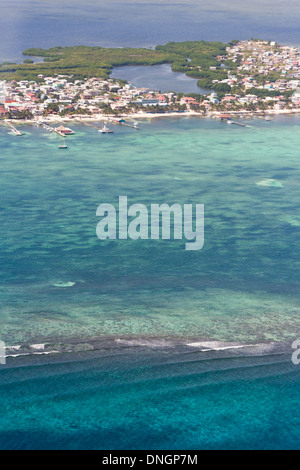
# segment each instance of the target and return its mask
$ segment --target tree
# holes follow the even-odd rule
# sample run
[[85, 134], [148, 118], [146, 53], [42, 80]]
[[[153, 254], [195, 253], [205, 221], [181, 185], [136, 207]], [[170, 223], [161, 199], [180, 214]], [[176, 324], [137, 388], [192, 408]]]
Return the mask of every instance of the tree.
[[22, 111], [17, 110], [9, 113], [9, 118], [12, 119], [32, 119], [33, 117], [33, 115], [31, 111], [30, 110], [26, 110]]
[[225, 83], [219, 83], [214, 86], [214, 90], [217, 92], [223, 93], [225, 94], [231, 92], [231, 88], [229, 84]]
[[46, 107], [45, 113], [48, 114], [52, 112], [54, 112], [58, 113], [60, 109], [58, 103], [50, 103], [49, 105], [48, 103], [47, 109]]

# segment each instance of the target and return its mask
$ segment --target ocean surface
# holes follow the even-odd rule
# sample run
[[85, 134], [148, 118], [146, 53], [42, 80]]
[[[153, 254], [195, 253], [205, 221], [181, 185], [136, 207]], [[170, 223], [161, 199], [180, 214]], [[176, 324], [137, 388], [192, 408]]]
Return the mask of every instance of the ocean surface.
[[[59, 151], [60, 137], [39, 128], [19, 125], [26, 135], [19, 139], [13, 136], [5, 125], [0, 126], [1, 198], [0, 220], [2, 232], [0, 260], [1, 336], [9, 345], [30, 342], [40, 343], [51, 338], [127, 334], [192, 335], [226, 341], [256, 342], [294, 340], [297, 333], [300, 309], [299, 244], [300, 228], [299, 199], [300, 166], [298, 152], [300, 118], [283, 117], [271, 122], [249, 121], [251, 127], [241, 128], [208, 119], [191, 118], [159, 119], [142, 121], [140, 131], [113, 125], [115, 134], [101, 136], [96, 129], [72, 123], [76, 135], [68, 140], [69, 148], [66, 152]], [[128, 204], [141, 203], [149, 206], [154, 203], [206, 204], [205, 245], [203, 251], [185, 252], [185, 240], [99, 241], [96, 235], [96, 210], [99, 204], [110, 203], [117, 206], [119, 195], [128, 195]]]
[[237, 0], [211, 0], [208, 5], [207, 0], [158, 0], [154, 3], [146, 0], [109, 0], [86, 0], [51, 0], [0, 0], [0, 29], [1, 33], [0, 50], [0, 61], [20, 61], [24, 59], [21, 54], [24, 49], [31, 47], [44, 47], [84, 45], [112, 47], [135, 46], [150, 47], [172, 41], [199, 40], [219, 40], [227, 42], [233, 39], [250, 39], [251, 37], [275, 40], [284, 44], [293, 44], [300, 45], [299, 23], [300, 19], [300, 5], [298, 0], [254, 0], [250, 2], [241, 2]]
[[196, 449], [300, 449], [299, 427], [300, 423], [299, 398], [300, 375], [290, 361], [290, 357], [280, 352], [259, 357], [235, 355], [233, 351], [221, 354], [200, 352], [182, 347], [149, 349], [125, 346], [116, 348], [111, 346], [101, 352], [61, 357], [57, 361], [54, 356], [47, 360], [39, 358], [30, 366], [19, 363], [13, 368], [2, 371], [0, 376], [1, 390], [0, 440], [1, 449], [116, 450], [181, 450], [192, 451]]
[[[0, 366], [2, 409], [0, 421], [0, 448], [187, 448], [291, 448], [300, 446], [299, 417], [297, 402], [300, 369], [291, 363], [291, 344], [299, 337], [300, 293], [299, 135], [300, 117], [284, 117], [268, 122], [261, 120], [245, 121], [250, 127], [242, 128], [208, 119], [182, 117], [140, 120], [141, 131], [113, 125], [114, 135], [101, 135], [93, 128], [71, 123], [76, 134], [68, 139], [69, 150], [63, 152], [57, 149], [61, 139], [40, 128], [19, 124], [26, 136], [16, 138], [4, 125], [0, 125], [1, 199], [0, 305], [1, 337], [9, 349], [7, 366]], [[183, 241], [99, 241], [96, 236], [96, 208], [101, 203], [117, 204], [119, 195], [128, 195], [129, 204], [138, 203], [203, 203], [206, 207], [205, 248], [198, 252], [186, 252]]]

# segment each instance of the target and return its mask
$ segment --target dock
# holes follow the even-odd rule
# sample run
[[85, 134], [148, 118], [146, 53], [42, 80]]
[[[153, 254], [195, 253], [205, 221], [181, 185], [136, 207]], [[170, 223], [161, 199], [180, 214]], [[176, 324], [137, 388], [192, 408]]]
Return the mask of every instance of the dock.
[[[138, 126], [130, 124], [127, 123], [122, 120], [111, 118], [112, 119], [108, 119], [107, 122], [111, 122], [115, 124], [120, 125], [126, 126], [137, 130], [141, 130], [140, 129]], [[79, 118], [76, 118], [76, 121], [80, 122], [80, 123], [85, 125], [99, 130], [101, 128], [90, 123], [84, 121]]]
[[237, 125], [243, 127], [249, 127], [249, 126], [243, 123], [238, 122], [236, 121], [232, 121], [228, 120], [227, 123], [233, 125]]
[[111, 121], [116, 124], [126, 126], [130, 128], [137, 129], [135, 130], [140, 130], [140, 128], [136, 125], [129, 124], [127, 123], [123, 120], [113, 119], [112, 117]]
[[34, 122], [38, 127], [42, 127], [49, 132], [58, 134], [60, 136], [65, 138], [65, 137], [70, 135], [74, 135], [74, 131], [72, 129], [66, 128], [63, 126], [57, 127], [59, 128], [52, 127], [44, 121], [38, 120]]
[[14, 134], [14, 135], [19, 136], [21, 136], [26, 135], [24, 133], [20, 131], [14, 126], [13, 125], [12, 123], [6, 120], [5, 121], [5, 122], [12, 130]]
[[82, 120], [79, 118], [75, 118], [75, 120], [86, 126], [94, 128], [98, 130], [100, 129], [100, 127], [87, 122]]
[[48, 131], [53, 133], [53, 132], [61, 136], [61, 137], [65, 137], [65, 134], [64, 134], [56, 129], [52, 127], [47, 124], [43, 124], [42, 128], [43, 127], [45, 130], [49, 130]]

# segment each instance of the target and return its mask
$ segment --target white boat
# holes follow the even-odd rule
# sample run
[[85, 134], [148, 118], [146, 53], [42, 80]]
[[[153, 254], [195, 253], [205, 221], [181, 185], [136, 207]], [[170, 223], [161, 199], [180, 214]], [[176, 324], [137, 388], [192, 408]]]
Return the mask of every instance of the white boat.
[[57, 147], [61, 150], [69, 149], [68, 148], [68, 144], [67, 146], [66, 141], [64, 141], [64, 143], [58, 146], [60, 147]]
[[104, 134], [111, 134], [114, 132], [112, 131], [105, 125], [102, 129], [101, 127], [98, 132]]

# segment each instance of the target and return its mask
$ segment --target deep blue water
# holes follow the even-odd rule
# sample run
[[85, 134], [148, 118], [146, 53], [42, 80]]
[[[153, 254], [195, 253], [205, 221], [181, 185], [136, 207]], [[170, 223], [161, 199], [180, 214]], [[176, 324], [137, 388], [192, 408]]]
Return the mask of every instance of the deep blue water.
[[257, 0], [247, 3], [234, 0], [212, 0], [209, 4], [204, 0], [159, 1], [155, 3], [144, 1], [91, 0], [84, 2], [77, 0], [9, 0], [0, 0], [0, 29], [1, 33], [0, 60], [22, 60], [21, 53], [27, 47], [43, 47], [83, 45], [102, 46], [153, 46], [171, 41], [200, 40], [198, 39], [229, 41], [233, 39], [248, 39], [252, 37], [276, 40], [283, 43], [300, 45], [299, 27], [300, 7], [298, 0], [281, 1]]
[[177, 349], [149, 351], [144, 349], [125, 348], [108, 350], [104, 353], [92, 353], [70, 358], [63, 356], [58, 363], [54, 357], [47, 365], [43, 359], [30, 366], [15, 364], [15, 369], [3, 370], [0, 376], [1, 392], [0, 449], [86, 449], [125, 450], [266, 449], [300, 449], [299, 373], [296, 367], [291, 365], [290, 357], [283, 355], [260, 357], [235, 357], [228, 354], [222, 359], [214, 355]]

